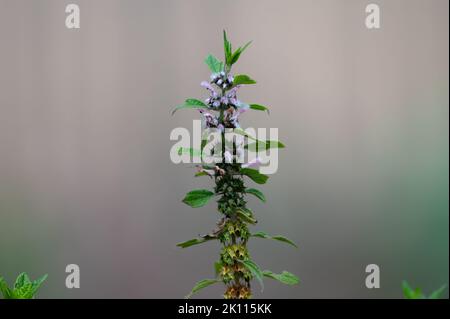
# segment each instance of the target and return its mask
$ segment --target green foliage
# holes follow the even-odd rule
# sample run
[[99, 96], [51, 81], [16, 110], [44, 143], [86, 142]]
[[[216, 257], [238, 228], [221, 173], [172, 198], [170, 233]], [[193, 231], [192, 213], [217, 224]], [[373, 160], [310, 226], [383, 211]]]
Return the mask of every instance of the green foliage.
[[264, 232], [260, 231], [255, 233], [254, 233], [250, 236], [266, 239], [271, 239], [283, 242], [298, 248], [296, 244], [287, 238], [282, 236], [277, 235], [273, 236], [270, 236]]
[[261, 151], [272, 148], [285, 148], [285, 146], [282, 142], [278, 141], [273, 141], [269, 140], [263, 141], [257, 139], [244, 130], [239, 128], [235, 129], [234, 129], [233, 133], [246, 137], [250, 140], [254, 141], [256, 142], [245, 145], [245, 149], [247, 149], [251, 151]]
[[239, 208], [236, 212], [238, 217], [243, 221], [248, 223], [251, 224], [256, 224], [257, 222], [257, 221], [253, 216], [253, 214], [251, 210], [247, 208]]
[[178, 247], [185, 248], [195, 245], [197, 245], [211, 240], [215, 238], [211, 238], [207, 237], [209, 238], [197, 238], [193, 239], [180, 243], [177, 244]]
[[260, 190], [252, 188], [248, 188], [250, 189], [246, 189], [245, 191], [247, 194], [251, 194], [255, 196], [263, 202], [266, 202], [266, 200], [265, 196]]
[[208, 190], [202, 189], [198, 189], [200, 190], [194, 190], [186, 194], [185, 198], [182, 201], [186, 204], [194, 208], [201, 207], [205, 205], [214, 195], [214, 193]]
[[285, 147], [283, 143], [279, 141], [272, 141], [268, 140], [270, 141], [259, 141], [248, 144], [244, 146], [244, 147], [250, 151], [255, 152], [266, 151], [264, 150], [275, 148], [280, 148], [280, 149]]
[[226, 31], [224, 29], [223, 34], [224, 48], [225, 62], [227, 66], [231, 66], [232, 50], [232, 46], [227, 37]]
[[224, 29], [223, 33], [224, 47], [225, 62], [228, 68], [232, 68], [230, 67], [237, 62], [240, 56], [246, 49], [251, 43], [251, 41], [247, 43], [242, 47], [239, 47], [237, 50], [233, 52], [231, 43], [229, 41], [227, 37], [226, 31]]
[[252, 79], [247, 75], [237, 75], [234, 77], [234, 81], [233, 83], [234, 85], [251, 84], [256, 84], [256, 81]]
[[299, 281], [298, 277], [297, 277], [291, 273], [284, 270], [281, 274], [277, 274], [272, 272], [268, 270], [264, 270], [263, 272], [263, 276], [276, 280], [284, 284], [291, 285], [295, 285], [299, 283]]
[[261, 111], [266, 111], [269, 115], [270, 113], [269, 109], [265, 106], [258, 104], [251, 104], [249, 105], [250, 109]]
[[242, 168], [240, 172], [242, 175], [246, 175], [247, 176], [256, 183], [259, 184], [265, 184], [267, 181], [269, 177], [269, 176], [259, 173], [259, 171], [255, 169], [247, 168]]
[[191, 291], [185, 298], [188, 299], [194, 294], [202, 289], [207, 287], [213, 284], [220, 282], [219, 280], [215, 279], [204, 279], [197, 282]]
[[428, 297], [428, 299], [440, 299], [440, 298], [442, 294], [445, 290], [447, 287], [448, 286], [444, 285], [442, 286], [436, 290], [431, 293]]
[[407, 281], [403, 281], [402, 286], [403, 291], [403, 295], [405, 299], [439, 299], [441, 295], [445, 290], [446, 289], [446, 285], [441, 286], [440, 288], [434, 291], [428, 296], [425, 295], [419, 287], [414, 289], [410, 287], [410, 286]]
[[4, 299], [30, 299], [35, 298], [36, 293], [42, 284], [46, 279], [47, 275], [42, 276], [36, 280], [32, 281], [30, 279], [26, 273], [21, 273], [16, 279], [15, 283], [13, 288], [9, 288], [6, 282], [3, 277], [0, 277], [0, 290], [2, 293]]
[[260, 284], [263, 291], [264, 286], [263, 279], [263, 273], [257, 264], [250, 260], [243, 260], [242, 263], [252, 274], [258, 281]]
[[244, 52], [246, 48], [250, 45], [252, 41], [250, 41], [243, 46], [244, 47], [239, 47], [232, 55], [230, 60], [230, 64], [232, 65], [236, 63], [238, 60], [242, 52]]
[[223, 62], [219, 61], [217, 58], [210, 54], [209, 54], [205, 60], [205, 62], [213, 73], [217, 73], [222, 71], [224, 66]]
[[[263, 286], [263, 276], [274, 279], [286, 284], [291, 285], [298, 283], [298, 278], [286, 271], [277, 274], [267, 270], [263, 272], [251, 259], [248, 251], [247, 244], [251, 236], [281, 241], [296, 247], [295, 243], [282, 236], [270, 236], [262, 232], [257, 232], [251, 235], [249, 228], [257, 222], [253, 212], [247, 206], [246, 195], [251, 194], [266, 203], [266, 197], [260, 190], [246, 187], [245, 182], [247, 178], [258, 184], [263, 184], [267, 182], [269, 177], [256, 170], [239, 164], [235, 157], [233, 162], [223, 162], [208, 165], [204, 163], [199, 166], [200, 170], [195, 176], [210, 176], [215, 183], [214, 192], [204, 189], [194, 190], [186, 194], [183, 202], [192, 207], [201, 207], [207, 204], [213, 196], [218, 196], [217, 208], [221, 216], [216, 228], [207, 235], [176, 244], [178, 247], [185, 248], [204, 243], [208, 241], [217, 239], [221, 245], [220, 258], [214, 265], [215, 279], [206, 279], [199, 281], [188, 295], [188, 298], [201, 289], [221, 281], [226, 287], [224, 298], [247, 299], [252, 297], [251, 282], [254, 278]], [[279, 141], [260, 141], [239, 127], [238, 117], [243, 110], [250, 109], [269, 113], [269, 109], [265, 106], [260, 104], [247, 104], [237, 99], [238, 86], [257, 83], [250, 76], [243, 74], [233, 76], [230, 72], [232, 67], [239, 59], [251, 42], [248, 43], [234, 51], [225, 31], [223, 35], [224, 51], [224, 63], [211, 54], [206, 57], [205, 61], [212, 73], [209, 82], [202, 82], [202, 86], [208, 90], [209, 94], [206, 104], [199, 100], [189, 99], [183, 104], [176, 107], [172, 114], [179, 109], [207, 109], [209, 112], [203, 112], [204, 126], [208, 128], [234, 128], [233, 133], [244, 136], [247, 143], [244, 147], [250, 152], [286, 147]], [[178, 155], [188, 154], [192, 157], [202, 157], [202, 152], [209, 138], [205, 130], [202, 134], [201, 150], [190, 148], [178, 148]], [[228, 153], [232, 158], [237, 155], [235, 151], [236, 141], [222, 144], [222, 152], [228, 148]], [[224, 129], [221, 134], [221, 141], [226, 141]], [[212, 153], [217, 153], [215, 148]]]
[[182, 109], [203, 109], [207, 108], [207, 105], [201, 101], [196, 99], [187, 99], [183, 104], [176, 106], [172, 112], [172, 116], [177, 110]]

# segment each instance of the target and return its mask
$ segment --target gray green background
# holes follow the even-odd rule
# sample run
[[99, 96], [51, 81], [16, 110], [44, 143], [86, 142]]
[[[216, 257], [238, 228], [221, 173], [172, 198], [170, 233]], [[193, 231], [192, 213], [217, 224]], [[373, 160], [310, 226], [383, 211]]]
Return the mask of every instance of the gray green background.
[[[202, 60], [209, 52], [222, 57], [221, 29], [226, 28], [235, 46], [253, 40], [235, 70], [258, 79], [258, 85], [241, 89], [241, 100], [265, 104], [271, 107], [271, 115], [251, 111], [241, 117], [243, 126], [276, 127], [287, 148], [280, 152], [279, 170], [262, 189], [268, 196], [268, 204], [249, 200], [260, 221], [256, 229], [287, 236], [299, 244], [298, 251], [281, 243], [254, 239], [250, 245], [254, 259], [263, 269], [294, 271], [302, 279], [299, 286], [289, 287], [267, 280], [263, 294], [255, 288], [255, 297], [276, 298], [401, 298], [401, 281], [405, 279], [428, 292], [448, 282], [449, 240], [448, 202], [449, 181], [448, 0], [424, 0], [370, 1], [381, 5], [381, 30], [369, 30], [364, 26], [366, 1], [265, 1], [201, 1], [197, 0], [121, 1], [0, 0], [0, 273], [11, 282], [21, 270], [35, 277], [47, 272], [49, 276], [38, 297], [73, 298], [182, 298], [198, 279], [211, 277], [220, 246], [215, 242], [181, 251], [174, 244], [211, 230], [218, 218], [214, 204], [195, 210], [179, 202], [187, 190], [212, 186], [208, 179], [194, 179], [192, 165], [174, 165], [169, 158], [169, 131], [178, 126], [191, 128], [197, 112], [181, 111], [171, 118], [170, 109], [187, 97], [205, 98], [206, 93], [198, 84], [210, 75]], [[74, 2], [81, 7], [81, 30], [65, 29], [65, 5]], [[81, 288], [70, 290], [65, 287], [65, 267], [72, 262], [81, 267]], [[381, 289], [365, 289], [366, 264], [377, 263], [381, 269]], [[223, 288], [219, 286], [202, 291], [198, 297], [220, 297]]]

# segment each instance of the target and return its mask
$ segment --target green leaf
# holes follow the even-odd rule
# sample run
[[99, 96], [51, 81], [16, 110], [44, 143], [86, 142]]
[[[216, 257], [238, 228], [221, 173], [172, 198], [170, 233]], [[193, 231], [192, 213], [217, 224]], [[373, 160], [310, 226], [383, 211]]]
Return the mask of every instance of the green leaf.
[[239, 217], [244, 221], [251, 224], [256, 224], [257, 222], [257, 221], [253, 216], [253, 214], [250, 209], [246, 208], [241, 208], [236, 211], [236, 212]]
[[250, 150], [248, 151], [257, 152], [263, 151], [265, 150], [275, 148], [285, 148], [285, 146], [282, 142], [278, 141], [273, 141], [270, 140], [266, 141], [259, 141], [248, 144], [244, 146], [244, 148]]
[[289, 285], [294, 285], [299, 283], [299, 278], [294, 275], [293, 274], [286, 271], [284, 271], [280, 274], [273, 273], [273, 272], [268, 270], [264, 270], [263, 273], [264, 276], [272, 279], [277, 280], [282, 283]]
[[403, 294], [406, 299], [422, 299], [425, 297], [420, 288], [412, 289], [406, 281], [403, 281], [402, 286], [403, 290]]
[[17, 289], [25, 285], [26, 284], [31, 283], [31, 282], [28, 276], [24, 271], [23, 273], [19, 274], [15, 281], [14, 288]]
[[252, 188], [244, 190], [246, 193], [251, 194], [255, 196], [261, 200], [262, 202], [266, 202], [266, 199], [264, 194], [259, 190]]
[[228, 66], [232, 66], [231, 65], [232, 48], [231, 44], [228, 40], [227, 37], [225, 29], [224, 31], [223, 29], [224, 47], [225, 61]]
[[287, 238], [283, 236], [275, 235], [276, 236], [271, 236], [265, 233], [265, 232], [260, 231], [253, 234], [251, 235], [254, 237], [256, 237], [266, 239], [271, 239], [283, 242], [291, 245], [297, 248], [298, 248], [296, 244]]
[[201, 101], [196, 99], [187, 99], [183, 104], [176, 106], [172, 112], [172, 116], [177, 110], [182, 109], [200, 109], [207, 108], [207, 105]]
[[439, 299], [442, 293], [443, 293], [447, 286], [445, 285], [442, 286], [438, 289], [433, 292], [429, 295], [428, 299]]
[[259, 140], [251, 135], [246, 131], [240, 128], [236, 128], [232, 130], [234, 134], [237, 134], [246, 137], [250, 140], [256, 141], [254, 142], [256, 143], [251, 143], [247, 145], [245, 145], [245, 148], [251, 150], [260, 150], [272, 148], [285, 148], [285, 146], [282, 142], [269, 140], [263, 141]]
[[215, 273], [216, 277], [218, 276], [223, 266], [222, 262], [219, 260], [220, 261], [216, 261], [214, 264]]
[[252, 180], [258, 184], [265, 184], [267, 181], [269, 177], [269, 176], [259, 173], [259, 171], [254, 169], [248, 168], [241, 168], [240, 173], [247, 176]]
[[206, 57], [205, 62], [213, 73], [217, 73], [222, 71], [223, 69], [223, 62], [219, 61], [216, 57], [210, 54]]
[[36, 280], [32, 282], [33, 286], [34, 289], [37, 290], [47, 278], [48, 276], [48, 274], [46, 274]]
[[33, 284], [31, 282], [26, 284], [25, 284], [19, 288], [15, 288], [12, 293], [14, 299], [32, 299], [34, 295], [35, 291], [33, 288]]
[[194, 294], [200, 290], [207, 287], [211, 285], [219, 282], [219, 280], [215, 279], [203, 279], [205, 280], [198, 281], [195, 285], [193, 289], [191, 291], [185, 298], [188, 299]]
[[26, 273], [21, 273], [17, 278], [14, 285], [14, 289], [10, 289], [4, 279], [0, 277], [0, 289], [5, 299], [30, 299], [34, 297], [37, 291], [40, 287], [47, 277], [47, 275], [45, 275], [35, 281], [31, 281]]
[[257, 83], [256, 81], [252, 79], [247, 75], [243, 75], [239, 74], [241, 75], [236, 75], [234, 78], [233, 85], [249, 84], [253, 84]]
[[1, 278], [0, 276], [0, 290], [2, 293], [4, 299], [12, 299], [13, 297], [11, 289], [9, 288], [7, 283], [2, 276]]
[[210, 240], [215, 239], [213, 238], [196, 238], [180, 243], [179, 242], [176, 246], [183, 248], [186, 248], [195, 245], [203, 243]]
[[194, 177], [209, 176], [208, 173], [207, 173], [203, 171], [199, 172], [197, 172], [194, 176]]
[[230, 61], [230, 65], [235, 64], [238, 60], [242, 52], [250, 45], [252, 41], [250, 41], [243, 47], [239, 47], [232, 55]]
[[263, 273], [257, 264], [250, 260], [241, 260], [242, 264], [251, 272], [253, 276], [257, 279], [261, 286], [261, 290], [262, 292], [264, 288], [263, 279]]
[[214, 195], [214, 193], [208, 190], [202, 189], [198, 189], [200, 190], [194, 190], [186, 194], [185, 198], [182, 201], [186, 204], [194, 208], [201, 207], [205, 205]]
[[250, 109], [261, 111], [265, 111], [269, 114], [270, 114], [269, 109], [265, 106], [257, 104], [250, 104]]

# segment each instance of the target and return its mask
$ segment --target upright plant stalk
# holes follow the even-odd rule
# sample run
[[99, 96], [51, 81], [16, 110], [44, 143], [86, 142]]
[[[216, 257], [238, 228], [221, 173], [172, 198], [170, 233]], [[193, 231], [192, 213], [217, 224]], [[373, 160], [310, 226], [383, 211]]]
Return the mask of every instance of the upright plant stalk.
[[[256, 278], [263, 286], [263, 277], [274, 279], [286, 284], [293, 285], [298, 283], [298, 277], [286, 271], [278, 274], [268, 270], [262, 271], [257, 264], [253, 262], [247, 248], [248, 240], [252, 237], [278, 240], [296, 247], [293, 242], [282, 236], [270, 236], [263, 232], [250, 233], [249, 226], [257, 223], [253, 213], [247, 206], [245, 195], [250, 194], [265, 202], [265, 195], [259, 190], [245, 187], [244, 176], [259, 184], [264, 184], [269, 177], [252, 168], [260, 163], [258, 157], [247, 163], [243, 164], [238, 161], [244, 151], [257, 153], [272, 148], [284, 148], [283, 144], [278, 141], [259, 141], [240, 128], [238, 119], [240, 114], [249, 109], [268, 112], [268, 108], [259, 104], [247, 104], [237, 99], [237, 91], [241, 85], [255, 84], [256, 82], [247, 75], [240, 75], [232, 76], [230, 72], [233, 64], [237, 62], [242, 52], [249, 46], [250, 42], [234, 51], [224, 31], [224, 42], [225, 62], [220, 61], [210, 54], [205, 61], [212, 73], [210, 82], [202, 81], [202, 86], [206, 88], [210, 94], [205, 103], [196, 99], [187, 99], [184, 104], [177, 106], [174, 111], [185, 108], [198, 109], [202, 116], [205, 131], [214, 130], [220, 132], [220, 142], [212, 152], [220, 152], [221, 161], [213, 165], [202, 162], [198, 167], [197, 176], [210, 176], [215, 182], [214, 192], [206, 189], [197, 189], [188, 193], [182, 201], [193, 208], [204, 206], [212, 197], [217, 196], [218, 210], [221, 216], [216, 228], [209, 234], [176, 245], [184, 248], [217, 239], [221, 244], [220, 258], [215, 264], [216, 278], [200, 280], [194, 287], [188, 297], [199, 290], [215, 283], [222, 282], [226, 287], [224, 298], [231, 299], [247, 299], [252, 297], [251, 281]], [[203, 157], [205, 153], [206, 138], [202, 137], [201, 149], [197, 150], [190, 148], [179, 148], [178, 153]], [[234, 134], [240, 135], [248, 141], [246, 145], [236, 140], [226, 141], [226, 129], [233, 129]], [[218, 112], [217, 116], [209, 111]]]

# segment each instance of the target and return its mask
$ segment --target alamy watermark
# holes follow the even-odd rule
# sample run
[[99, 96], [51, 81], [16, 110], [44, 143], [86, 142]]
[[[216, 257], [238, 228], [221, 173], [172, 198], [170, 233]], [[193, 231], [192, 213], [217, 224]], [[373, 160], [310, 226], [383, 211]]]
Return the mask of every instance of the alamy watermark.
[[[172, 147], [170, 151], [170, 158], [172, 162], [176, 164], [183, 163], [192, 163], [197, 164], [210, 165], [211, 173], [207, 167], [201, 171], [212, 174], [216, 164], [221, 163], [225, 163], [229, 164], [234, 163], [240, 164], [244, 168], [259, 168], [260, 172], [264, 174], [275, 174], [278, 168], [278, 144], [274, 145], [278, 139], [278, 128], [272, 128], [268, 129], [264, 128], [249, 128], [245, 129], [237, 128], [202, 128], [201, 120], [193, 120], [192, 137], [190, 132], [187, 128], [179, 127], [173, 129], [170, 134], [170, 141], [177, 141]], [[222, 132], [225, 136], [222, 140]]]

